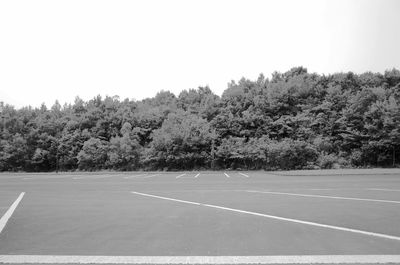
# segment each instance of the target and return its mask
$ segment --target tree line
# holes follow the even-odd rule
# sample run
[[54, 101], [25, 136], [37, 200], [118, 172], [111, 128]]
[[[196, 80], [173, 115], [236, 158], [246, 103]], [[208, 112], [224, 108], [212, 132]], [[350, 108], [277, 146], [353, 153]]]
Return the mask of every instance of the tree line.
[[388, 70], [383, 73], [371, 73], [355, 74], [351, 72], [326, 75], [310, 73], [304, 67], [296, 67], [284, 73], [275, 72], [270, 79], [261, 74], [256, 80], [242, 79], [237, 82], [231, 81], [221, 96], [216, 95], [207, 87], [185, 90], [177, 96], [167, 91], [161, 91], [154, 97], [138, 101], [126, 99], [121, 101], [117, 96], [104, 98], [98, 96], [88, 101], [76, 98], [74, 103], [62, 106], [57, 102], [48, 109], [44, 104], [39, 108], [25, 107], [18, 109], [1, 102], [0, 171], [21, 171], [126, 170], [190, 170], [213, 169], [254, 169], [277, 170], [331, 168], [341, 167], [396, 166], [400, 158], [400, 71], [396, 69]]

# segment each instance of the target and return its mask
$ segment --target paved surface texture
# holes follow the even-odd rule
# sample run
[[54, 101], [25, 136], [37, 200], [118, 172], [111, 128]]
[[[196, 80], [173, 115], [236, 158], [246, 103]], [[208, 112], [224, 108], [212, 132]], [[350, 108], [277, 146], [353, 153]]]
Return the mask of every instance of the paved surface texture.
[[[76, 256], [166, 256], [170, 257], [195, 256], [207, 257], [214, 256], [240, 257], [257, 256], [374, 255], [400, 255], [400, 170], [357, 170], [344, 171], [329, 171], [267, 172], [185, 172], [76, 173], [28, 174], [0, 174], [0, 218], [23, 191], [24, 196], [0, 235], [0, 254], [6, 257], [26, 255], [55, 256], [59, 255]], [[357, 233], [347, 230], [363, 231], [368, 234]], [[356, 200], [340, 199], [336, 197], [352, 198]], [[338, 231], [329, 227], [345, 228]], [[312, 224], [321, 224], [326, 226], [317, 226]], [[385, 235], [389, 238], [373, 235]]]

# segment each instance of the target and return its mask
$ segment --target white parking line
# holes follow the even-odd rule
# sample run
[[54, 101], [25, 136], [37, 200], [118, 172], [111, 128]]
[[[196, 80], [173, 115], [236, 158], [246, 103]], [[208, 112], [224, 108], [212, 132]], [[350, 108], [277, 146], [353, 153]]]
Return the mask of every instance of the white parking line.
[[221, 265], [234, 264], [396, 264], [400, 263], [400, 255], [314, 255], [280, 256], [77, 256], [33, 255], [0, 255], [0, 263], [15, 264], [23, 264], [27, 263], [34, 264], [120, 264], [195, 264], [217, 264]]
[[137, 177], [145, 176], [148, 174], [140, 174], [142, 175], [137, 175], [124, 177], [124, 179], [136, 178]]
[[319, 227], [336, 230], [354, 233], [360, 234], [399, 241], [400, 241], [400, 237], [396, 236], [378, 233], [349, 228], [319, 223], [308, 221], [304, 221], [302, 220], [283, 217], [271, 215], [248, 211], [226, 207], [209, 204], [205, 204], [196, 202], [182, 200], [160, 196], [132, 191], [131, 193], [144, 196], [167, 200], [189, 204], [213, 208], [235, 212], [247, 214], [272, 219], [289, 222]]
[[306, 190], [323, 191], [322, 190], [324, 191], [337, 190], [342, 190], [344, 189], [340, 189], [326, 188], [315, 188], [311, 189], [303, 189]]
[[63, 176], [54, 175], [54, 176], [38, 177], [26, 177], [22, 179], [25, 180], [32, 180], [30, 179], [36, 180], [51, 179], [57, 179], [66, 178], [74, 176], [75, 175], [61, 175]]
[[201, 174], [199, 172], [198, 174], [193, 177], [196, 178]]
[[1, 217], [0, 222], [0, 234], [6, 225], [9, 219], [12, 215], [15, 210], [25, 194], [25, 192], [22, 192], [10, 207], [5, 214]]
[[224, 175], [228, 178], [230, 178], [230, 176], [226, 173], [224, 171]]
[[88, 176], [87, 174], [76, 174], [58, 175], [56, 174], [52, 176], [41, 176], [37, 177], [33, 176], [23, 178], [24, 180], [31, 179], [37, 180], [46, 179], [54, 179], [69, 178], [73, 178], [71, 179], [78, 178], [91, 177], [95, 177], [99, 175], [92, 175]]
[[243, 173], [238, 172], [240, 173], [239, 174], [244, 176], [248, 178], [249, 178], [249, 176]]
[[400, 201], [385, 200], [373, 199], [364, 198], [346, 197], [331, 196], [319, 195], [305, 194], [291, 193], [279, 192], [265, 191], [247, 190], [247, 192], [258, 193], [268, 194], [279, 195], [298, 196], [303, 197], [309, 197], [322, 198], [331, 199], [346, 200], [365, 201], [372, 202], [389, 203], [400, 204]]
[[97, 175], [93, 176], [89, 176], [77, 177], [72, 178], [75, 179], [98, 179], [107, 178], [115, 176], [118, 176], [116, 175], [104, 175], [102, 176]]
[[399, 192], [400, 192], [400, 189], [390, 189], [376, 188], [370, 188], [366, 190], [382, 191]]
[[45, 175], [44, 174], [32, 173], [26, 173], [22, 175], [15, 175], [6, 177], [0, 176], [0, 180], [11, 179], [22, 179], [27, 178], [32, 175], [45, 177]]
[[176, 176], [176, 180], [177, 179], [187, 174], [186, 173]]
[[152, 175], [142, 177], [145, 178], [149, 178], [161, 175], [159, 174], [154, 174]]

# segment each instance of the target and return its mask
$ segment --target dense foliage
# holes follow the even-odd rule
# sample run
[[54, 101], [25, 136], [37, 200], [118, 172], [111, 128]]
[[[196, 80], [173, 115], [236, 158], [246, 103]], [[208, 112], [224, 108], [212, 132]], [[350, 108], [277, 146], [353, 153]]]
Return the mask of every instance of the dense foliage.
[[238, 83], [232, 81], [221, 97], [217, 96], [207, 86], [181, 92], [178, 97], [169, 92], [159, 92], [155, 97], [140, 101], [126, 100], [121, 101], [118, 97], [96, 97], [86, 103], [78, 97], [74, 103], [62, 106], [57, 102], [49, 109], [44, 105], [40, 108], [27, 107], [19, 109], [2, 103], [1, 110], [0, 171], [10, 171], [99, 170], [103, 169], [126, 170], [225, 169], [284, 169], [323, 168], [359, 166], [396, 166], [400, 158], [400, 71], [393, 69], [382, 74], [370, 72], [358, 75], [349, 72], [330, 75], [309, 74], [304, 67], [296, 67], [285, 73], [274, 73], [270, 80], [261, 75], [254, 81], [242, 78]]

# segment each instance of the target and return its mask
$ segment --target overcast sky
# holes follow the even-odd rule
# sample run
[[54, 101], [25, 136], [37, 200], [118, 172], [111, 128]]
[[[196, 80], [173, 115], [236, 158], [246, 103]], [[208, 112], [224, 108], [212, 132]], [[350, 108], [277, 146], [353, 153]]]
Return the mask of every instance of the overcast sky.
[[274, 70], [285, 71], [295, 66], [305, 66], [310, 72], [327, 73], [350, 71], [358, 73], [366, 71], [380, 72], [395, 67], [400, 69], [400, 1], [396, 0], [288, 1], [223, 0], [175, 1], [168, 0], [152, 1], [86, 1], [80, 0], [54, 1], [25, 1], [0, 1], [0, 100], [18, 107], [29, 105], [38, 106], [43, 102], [50, 106], [58, 99], [62, 103], [72, 103], [77, 95], [86, 100], [98, 95], [119, 95], [121, 99], [127, 98], [140, 99], [154, 96], [159, 90], [169, 90], [177, 95], [181, 90], [207, 85], [220, 96], [230, 80], [237, 80], [243, 77], [254, 79], [262, 72], [269, 78]]

